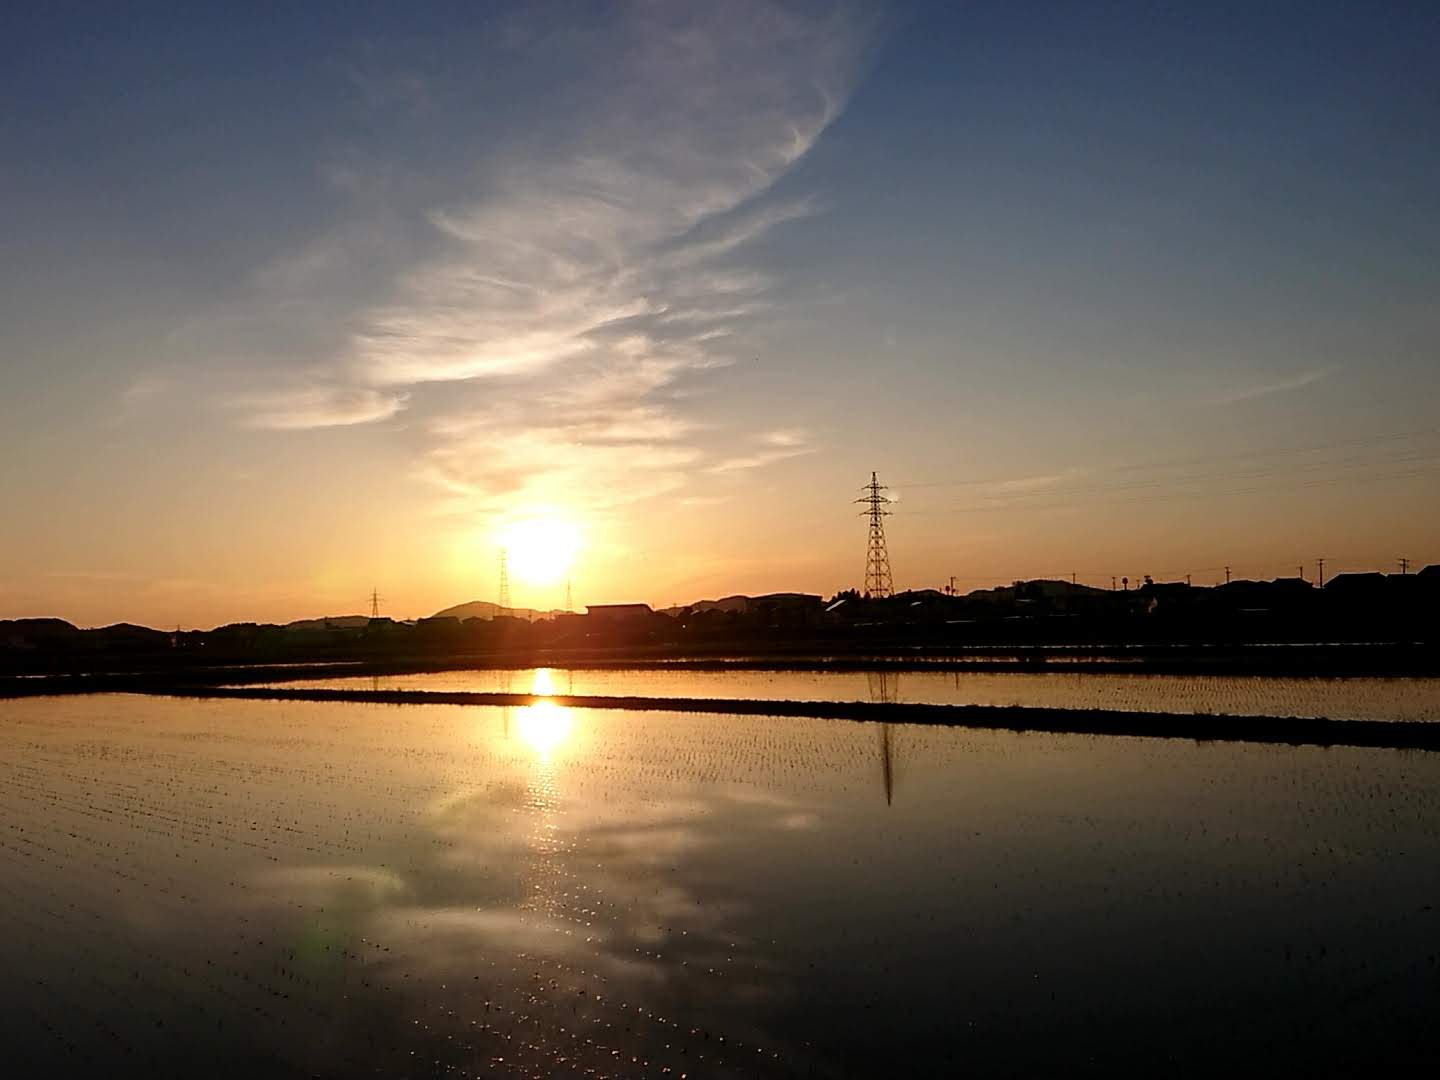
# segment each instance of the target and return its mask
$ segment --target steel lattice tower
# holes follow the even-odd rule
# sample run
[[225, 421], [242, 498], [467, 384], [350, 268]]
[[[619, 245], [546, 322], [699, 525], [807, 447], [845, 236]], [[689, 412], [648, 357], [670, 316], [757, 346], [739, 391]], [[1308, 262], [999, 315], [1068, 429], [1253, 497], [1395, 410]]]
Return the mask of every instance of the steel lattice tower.
[[884, 508], [892, 501], [885, 494], [886, 486], [879, 484], [876, 473], [872, 471], [872, 479], [862, 490], [865, 495], [854, 501], [868, 506], [861, 514], [869, 517], [869, 532], [864, 593], [868, 596], [879, 598], [888, 597], [893, 594], [893, 581], [882, 519], [891, 513]]
[[506, 548], [501, 547], [499, 554], [499, 589], [498, 606], [507, 612], [511, 605], [510, 588], [508, 572], [508, 553]]

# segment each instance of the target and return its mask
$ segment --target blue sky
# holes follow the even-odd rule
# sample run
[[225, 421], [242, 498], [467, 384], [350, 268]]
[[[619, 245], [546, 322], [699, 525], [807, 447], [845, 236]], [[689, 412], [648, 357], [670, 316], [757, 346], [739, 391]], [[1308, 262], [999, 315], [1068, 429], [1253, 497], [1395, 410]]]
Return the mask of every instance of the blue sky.
[[[722, 592], [846, 587], [863, 570], [863, 529], [846, 502], [873, 467], [901, 498], [891, 526], [898, 584], [975, 584], [1051, 572], [1212, 574], [1224, 562], [1267, 576], [1325, 554], [1341, 567], [1437, 556], [1440, 219], [1440, 12], [1431, 4], [739, 4], [713, 5], [46, 5], [8, 14], [0, 45], [0, 177], [0, 419], [7, 433], [0, 489], [17, 522], [0, 585], [1, 614], [201, 621], [350, 610], [376, 580], [408, 615], [493, 592], [495, 537], [523, 517], [564, 517], [587, 537], [574, 573], [581, 599], [687, 600]], [[556, 602], [538, 582], [525, 601]]]

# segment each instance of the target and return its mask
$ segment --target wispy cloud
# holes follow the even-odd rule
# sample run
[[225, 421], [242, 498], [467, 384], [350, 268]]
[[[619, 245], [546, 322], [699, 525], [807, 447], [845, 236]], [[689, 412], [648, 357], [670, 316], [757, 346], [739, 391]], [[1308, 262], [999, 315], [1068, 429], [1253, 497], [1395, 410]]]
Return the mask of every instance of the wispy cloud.
[[[808, 19], [783, 6], [758, 4], [706, 7], [622, 6], [610, 38], [580, 65], [595, 92], [568, 96], [573, 106], [551, 132], [477, 163], [475, 190], [424, 210], [430, 236], [392, 278], [387, 294], [351, 311], [323, 383], [236, 398], [249, 425], [300, 428], [385, 420], [407, 405], [406, 390], [435, 382], [453, 384], [443, 395], [427, 394], [423, 428], [431, 436], [422, 471], [475, 510], [518, 497], [613, 505], [680, 487], [697, 468], [720, 472], [754, 468], [810, 451], [799, 434], [778, 432], [758, 439], [753, 451], [714, 463], [685, 441], [697, 429], [675, 391], [686, 375], [730, 361], [726, 343], [737, 321], [765, 307], [773, 282], [734, 259], [768, 230], [818, 211], [813, 197], [766, 204], [765, 195], [812, 147], [845, 102], [867, 34], [852, 18]], [[273, 273], [289, 284], [350, 269], [345, 244], [319, 244]], [[347, 186], [370, 191], [347, 167]]]
[[1068, 481], [1073, 481], [1077, 474], [1073, 472], [1037, 475], [998, 481], [983, 486], [991, 492], [998, 493], [1024, 493], [1049, 490]]
[[173, 381], [169, 376], [157, 371], [143, 371], [131, 377], [117, 395], [115, 407], [104, 421], [109, 426], [121, 425], [133, 420], [147, 410], [153, 403], [164, 398], [172, 390]]
[[392, 417], [405, 407], [409, 395], [353, 386], [306, 386], [292, 389], [237, 396], [232, 403], [241, 411], [248, 426], [281, 430], [294, 430], [370, 423]]
[[165, 376], [155, 372], [142, 372], [130, 380], [119, 396], [121, 403], [128, 406], [132, 406], [156, 397], [166, 392], [171, 387], [171, 380]]
[[780, 461], [814, 452], [814, 447], [810, 445], [806, 433], [792, 430], [765, 433], [755, 438], [758, 448], [749, 453], [724, 459], [710, 466], [709, 472], [721, 474], [760, 468]]
[[1209, 404], [1218, 405], [1233, 404], [1304, 388], [1328, 378], [1338, 370], [1334, 365], [1310, 370], [1289, 378], [1257, 384], [1207, 399]]
[[701, 230], [683, 247], [671, 253], [663, 262], [668, 268], [680, 268], [692, 266], [706, 259], [726, 254], [767, 232], [776, 225], [810, 216], [820, 211], [819, 203], [812, 196], [787, 203], [762, 208], [736, 217], [719, 228], [709, 231]]

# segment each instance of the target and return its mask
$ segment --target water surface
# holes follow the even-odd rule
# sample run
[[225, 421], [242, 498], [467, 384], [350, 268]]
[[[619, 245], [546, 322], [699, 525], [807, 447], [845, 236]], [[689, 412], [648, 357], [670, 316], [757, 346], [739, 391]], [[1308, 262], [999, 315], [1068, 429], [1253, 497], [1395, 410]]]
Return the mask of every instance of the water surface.
[[180, 700], [114, 695], [0, 702], [0, 1035], [13, 1075], [114, 1072], [213, 1075], [852, 1077], [1020, 1072], [1048, 1065], [1094, 1064], [1200, 1072], [1222, 1059], [1309, 1068], [1440, 1057], [1433, 1019], [1440, 982], [1440, 754], [1002, 733], [814, 720], [562, 709]]
[[957, 704], [1264, 716], [1326, 717], [1330, 719], [1440, 721], [1440, 679], [1420, 677], [1359, 677], [1191, 676], [1122, 673], [766, 671], [762, 670], [474, 669], [387, 676], [334, 676], [276, 683], [270, 685], [357, 690], [416, 690], [812, 701], [883, 701], [930, 704]]

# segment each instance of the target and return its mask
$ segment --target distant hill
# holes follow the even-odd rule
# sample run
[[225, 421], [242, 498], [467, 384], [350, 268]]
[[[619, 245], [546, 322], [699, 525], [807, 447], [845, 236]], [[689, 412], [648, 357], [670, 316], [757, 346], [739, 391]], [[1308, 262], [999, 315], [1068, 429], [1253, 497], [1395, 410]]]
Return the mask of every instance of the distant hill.
[[683, 614], [697, 614], [715, 611], [743, 614], [760, 607], [819, 606], [823, 599], [818, 595], [790, 592], [781, 592], [754, 596], [736, 594], [713, 600], [702, 600], [686, 605], [680, 605], [662, 609], [659, 613], [678, 617]]
[[438, 611], [430, 618], [453, 618], [461, 620], [476, 618], [484, 620], [490, 620], [500, 616], [517, 618], [532, 622], [568, 613], [560, 610], [541, 611], [525, 608], [503, 608], [497, 604], [486, 601], [473, 600]]
[[[1052, 579], [1035, 579], [987, 589], [978, 589], [964, 595], [963, 599], [981, 602], [1004, 600], [1013, 600], [1017, 594], [1017, 589], [1027, 597], [1032, 599], [1042, 597], [1049, 599], [1065, 598], [1098, 597], [1109, 595], [1109, 591], [1087, 585]], [[1132, 582], [1137, 590], [1140, 586], [1139, 582]]]
[[683, 611], [688, 610], [696, 613], [715, 611], [742, 613], [749, 609], [751, 598], [745, 595], [732, 595], [715, 600], [703, 600], [674, 609], [676, 611]]
[[67, 634], [79, 632], [79, 628], [73, 624], [58, 618], [42, 618], [24, 618], [12, 620], [0, 620], [0, 627], [33, 634], [54, 633]]
[[298, 620], [285, 624], [284, 629], [295, 631], [315, 631], [331, 629], [365, 629], [371, 621], [369, 616], [359, 615], [348, 615], [335, 617], [325, 617], [314, 619]]
[[69, 622], [56, 618], [29, 618], [13, 620], [0, 620], [0, 647], [17, 649], [41, 647], [79, 638], [83, 632]]

